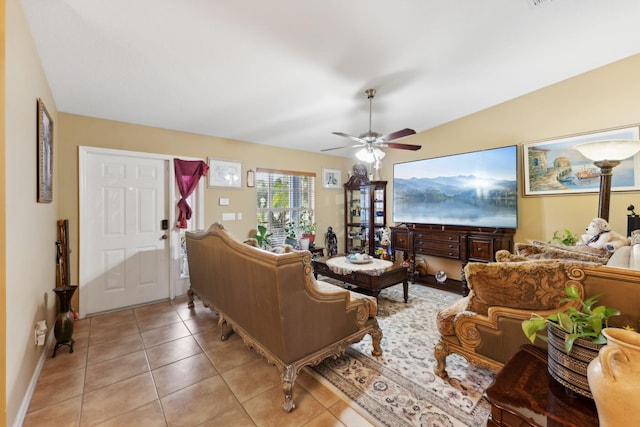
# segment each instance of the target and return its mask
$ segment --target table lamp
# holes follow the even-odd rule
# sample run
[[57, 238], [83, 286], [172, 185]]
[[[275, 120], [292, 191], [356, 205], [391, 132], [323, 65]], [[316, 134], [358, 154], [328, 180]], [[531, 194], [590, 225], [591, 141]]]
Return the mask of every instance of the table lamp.
[[598, 167], [601, 171], [600, 180], [600, 187], [598, 217], [603, 219], [609, 222], [609, 210], [611, 190], [611, 183], [612, 169], [619, 164], [625, 159], [635, 155], [640, 149], [640, 140], [601, 140], [587, 142], [575, 145], [573, 148], [580, 152], [583, 156], [593, 161], [594, 165]]

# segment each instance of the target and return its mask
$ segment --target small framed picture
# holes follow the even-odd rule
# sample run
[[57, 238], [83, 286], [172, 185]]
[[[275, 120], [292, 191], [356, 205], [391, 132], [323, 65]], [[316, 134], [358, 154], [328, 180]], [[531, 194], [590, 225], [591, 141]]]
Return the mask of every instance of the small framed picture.
[[48, 203], [52, 202], [53, 170], [53, 122], [42, 100], [38, 97], [37, 102], [37, 136], [38, 170], [37, 203]]
[[208, 158], [209, 171], [208, 176], [208, 188], [242, 188], [242, 162], [238, 161]]
[[254, 187], [255, 185], [255, 173], [252, 168], [247, 171], [247, 184], [246, 182], [247, 187]]
[[334, 189], [341, 188], [341, 169], [336, 169], [322, 168], [322, 176], [323, 188], [327, 188]]

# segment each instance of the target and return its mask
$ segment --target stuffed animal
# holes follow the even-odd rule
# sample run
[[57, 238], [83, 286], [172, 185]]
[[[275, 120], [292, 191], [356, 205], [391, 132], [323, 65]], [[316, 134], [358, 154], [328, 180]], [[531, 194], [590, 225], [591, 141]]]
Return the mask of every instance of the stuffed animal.
[[604, 249], [610, 252], [612, 252], [620, 248], [620, 247], [630, 245], [630, 241], [629, 239], [614, 231], [612, 231], [610, 226], [607, 221], [601, 218], [594, 218], [585, 229], [586, 233], [581, 236], [581, 240], [576, 243], [577, 246], [587, 246], [598, 249]]

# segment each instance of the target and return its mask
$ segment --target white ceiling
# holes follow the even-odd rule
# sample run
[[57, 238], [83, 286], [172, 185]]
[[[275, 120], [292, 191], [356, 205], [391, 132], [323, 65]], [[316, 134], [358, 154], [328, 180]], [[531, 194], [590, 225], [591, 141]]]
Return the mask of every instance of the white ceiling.
[[[349, 145], [349, 141], [330, 133], [338, 130], [355, 136], [368, 130], [368, 102], [363, 92], [370, 86], [378, 91], [373, 103], [373, 130], [385, 134], [407, 127], [422, 131], [640, 52], [640, 0], [224, 0], [22, 0], [59, 111], [314, 152], [331, 147]], [[348, 157], [352, 150], [336, 150], [329, 153]], [[412, 143], [410, 136], [401, 142]]]

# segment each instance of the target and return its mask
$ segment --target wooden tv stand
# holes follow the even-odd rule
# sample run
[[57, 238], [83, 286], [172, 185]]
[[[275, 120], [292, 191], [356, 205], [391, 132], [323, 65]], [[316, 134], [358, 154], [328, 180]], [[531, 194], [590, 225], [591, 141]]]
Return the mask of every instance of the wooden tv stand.
[[[421, 282], [431, 285], [438, 284], [432, 276], [420, 276], [416, 274], [415, 263], [416, 255], [425, 255], [460, 260], [462, 264], [462, 274], [460, 284], [460, 292], [466, 296], [469, 292], [464, 273], [464, 267], [469, 261], [480, 262], [490, 262], [495, 260], [495, 253], [502, 249], [513, 251], [513, 237], [515, 232], [515, 228], [501, 228], [462, 226], [435, 224], [408, 224], [401, 226], [391, 227], [392, 251], [401, 250], [405, 260], [409, 260], [409, 280], [413, 282]], [[454, 281], [447, 279], [447, 288], [450, 283]]]

